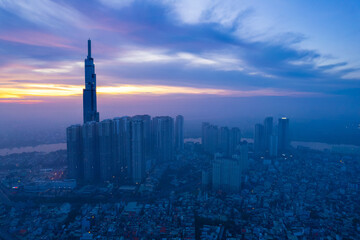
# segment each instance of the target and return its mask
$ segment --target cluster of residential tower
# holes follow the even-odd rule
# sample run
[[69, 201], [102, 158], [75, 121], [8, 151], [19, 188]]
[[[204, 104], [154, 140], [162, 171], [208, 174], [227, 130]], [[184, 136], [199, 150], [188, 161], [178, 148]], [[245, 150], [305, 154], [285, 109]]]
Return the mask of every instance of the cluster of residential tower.
[[153, 164], [152, 158], [158, 161], [169, 161], [173, 159], [173, 154], [175, 150], [181, 150], [184, 144], [183, 129], [184, 118], [180, 115], [176, 117], [175, 127], [174, 124], [174, 119], [168, 116], [156, 117], [152, 118], [148, 115], [139, 115], [131, 117], [126, 116], [118, 118], [104, 120], [99, 123], [99, 113], [97, 112], [96, 91], [96, 78], [94, 61], [91, 55], [91, 41], [88, 39], [88, 55], [85, 61], [85, 88], [83, 91], [83, 113], [84, 125], [73, 125], [67, 128], [68, 174], [70, 178], [74, 178], [80, 183], [90, 184], [111, 181], [139, 184], [144, 178], [146, 173], [146, 167], [147, 163]]
[[110, 181], [138, 184], [144, 179], [147, 170], [156, 162], [171, 161], [174, 155], [174, 151], [180, 151], [183, 147], [184, 142], [183, 133], [183, 117], [178, 115], [174, 125], [174, 119], [168, 116], [158, 117], [151, 118], [149, 115], [139, 115], [131, 117], [123, 117], [111, 119], [107, 119], [100, 122], [93, 121], [87, 122], [82, 125], [74, 125], [67, 128], [68, 173], [69, 178], [77, 179], [78, 182], [86, 184]]
[[[213, 190], [221, 190], [229, 192], [239, 192], [241, 189], [241, 181], [242, 173], [248, 168], [248, 157], [249, 147], [247, 141], [241, 141], [241, 132], [239, 128], [220, 127], [206, 123], [202, 123], [202, 145], [203, 151], [213, 156], [212, 157], [210, 168], [202, 171], [202, 183], [205, 188], [212, 187]], [[273, 117], [268, 117], [264, 120], [264, 124], [256, 124], [253, 148], [254, 152], [257, 156], [276, 157], [280, 153], [285, 153], [290, 149], [289, 119], [284, 117], [279, 119], [276, 132], [273, 125]]]

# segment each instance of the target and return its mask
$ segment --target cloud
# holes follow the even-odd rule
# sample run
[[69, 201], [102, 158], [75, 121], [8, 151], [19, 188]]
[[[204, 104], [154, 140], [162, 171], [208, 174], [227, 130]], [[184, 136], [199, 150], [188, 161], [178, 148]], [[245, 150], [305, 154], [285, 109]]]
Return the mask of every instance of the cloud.
[[28, 31], [9, 31], [5, 33], [0, 33], [0, 40], [23, 44], [30, 45], [45, 47], [53, 47], [70, 49], [74, 50], [76, 48], [72, 46], [71, 46], [69, 41], [66, 39], [54, 35], [41, 32], [26, 30]]
[[174, 52], [170, 50], [166, 49], [135, 49], [120, 53], [121, 57], [117, 58], [118, 61], [126, 63], [133, 63], [137, 64], [146, 63], [168, 63], [177, 62], [185, 65], [189, 67], [209, 67], [216, 70], [227, 71], [242, 71], [243, 67], [240, 59], [235, 58], [237, 57], [229, 54], [217, 53], [219, 52], [200, 53], [196, 54], [187, 52]]
[[[272, 96], [291, 96], [295, 97], [300, 96], [312, 96], [317, 95], [316, 93], [302, 92], [288, 91], [276, 89], [235, 90], [224, 89], [188, 87], [182, 86], [150, 85], [141, 85], [117, 84], [119, 85], [105, 86], [101, 86], [97, 88], [97, 93], [101, 95], [132, 95], [136, 94], [147, 95], [168, 95], [179, 94], [202, 95], [214, 95], [218, 96], [241, 97]], [[77, 85], [55, 84], [31, 83], [24, 83], [13, 86], [11, 85], [3, 85], [0, 90], [0, 99], [8, 100], [15, 99], [23, 99], [29, 97], [57, 97], [80, 96], [82, 93], [83, 85]]]
[[120, 1], [116, 0], [99, 0], [100, 3], [108, 7], [114, 8], [116, 9], [120, 9], [126, 7], [130, 5], [135, 1], [133, 0], [122, 0]]
[[57, 83], [82, 78], [84, 62], [67, 61], [51, 62], [41, 61], [37, 61], [29, 59], [23, 59], [25, 60], [14, 62], [10, 62], [4, 65], [0, 66], [0, 86], [10, 83], [14, 84], [19, 83], [28, 82], [26, 83], [37, 82], [55, 82]]
[[[246, 44], [262, 45], [268, 49], [279, 49], [280, 46], [288, 52], [298, 52], [299, 53], [296, 59], [291, 59], [293, 64], [304, 60], [300, 53], [315, 53], [316, 57], [306, 59], [306, 65], [311, 65], [312, 71], [316, 68], [319, 73], [323, 71], [329, 73], [331, 72], [318, 65], [317, 58], [322, 58], [332, 54], [332, 61], [336, 60], [336, 65], [345, 63], [341, 69], [332, 68], [331, 73], [337, 75], [343, 73], [342, 69], [346, 69], [350, 71], [360, 66], [351, 66], [351, 59], [357, 58], [351, 49], [350, 45], [357, 46], [356, 41], [347, 36], [353, 32], [344, 32], [349, 28], [350, 23], [347, 19], [344, 23], [340, 17], [335, 24], [331, 24], [331, 16], [338, 13], [339, 6], [335, 4], [327, 4], [324, 12], [328, 11], [326, 15], [321, 12], [310, 9], [306, 3], [273, 2], [253, 1], [221, 0], [200, 0], [195, 2], [190, 0], [177, 1], [173, 0], [164, 0], [163, 3], [170, 6], [172, 14], [183, 24], [198, 25], [215, 24], [215, 28], [221, 29], [222, 31]], [[348, 46], [334, 43], [343, 41], [350, 42]], [[342, 7], [354, 9], [353, 4], [349, 3]], [[267, 72], [262, 69], [261, 71], [273, 76], [277, 76], [275, 72]], [[330, 32], [331, 28], [336, 28], [334, 32]], [[351, 74], [351, 76], [356, 76], [356, 74]], [[344, 75], [349, 76], [346, 72]]]
[[0, 0], [0, 7], [9, 12], [13, 13], [19, 17], [38, 25], [57, 29], [58, 27], [75, 26], [81, 28], [90, 26], [92, 21], [88, 18], [84, 16], [77, 10], [67, 5], [58, 3], [54, 1], [48, 0], [37, 0], [33, 1], [19, 0], [15, 1], [9, 0]]
[[236, 23], [240, 16], [247, 13], [250, 10], [251, 6], [248, 2], [244, 1], [240, 2], [235, 0], [225, 0], [221, 1], [215, 0], [200, 0], [196, 1], [186, 0], [181, 1], [171, 0], [164, 0], [163, 3], [170, 5], [172, 8], [172, 13], [178, 16], [179, 20], [187, 24], [215, 23], [222, 25], [227, 27], [232, 26]]
[[54, 74], [69, 73], [74, 71], [74, 69], [78, 68], [78, 69], [83, 67], [83, 63], [81, 62], [76, 62], [72, 63], [68, 63], [63, 65], [61, 65], [56, 68], [36, 68], [32, 70], [34, 72], [46, 74]]
[[350, 79], [359, 80], [360, 78], [360, 71], [355, 71], [348, 73], [342, 76], [342, 79]]
[[[250, 91], [271, 89], [280, 94], [290, 93], [294, 95], [310, 91], [314, 92], [331, 93], [334, 89], [349, 88], [344, 78], [358, 78], [356, 62], [342, 61], [330, 54], [324, 54], [317, 49], [301, 46], [302, 42], [311, 41], [311, 35], [299, 28], [291, 28], [280, 15], [289, 16], [268, 3], [263, 6], [256, 1], [209, 1], [205, 0], [193, 1], [90, 1], [84, 6], [77, 2], [35, 1], [31, 4], [24, 1], [0, 1], [1, 11], [9, 13], [6, 17], [7, 22], [15, 19], [11, 29], [3, 28], [0, 32], [0, 49], [1, 83], [18, 83], [14, 87], [22, 88], [24, 83], [58, 84], [77, 85], [83, 78], [83, 65], [82, 60], [86, 54], [86, 41], [89, 35], [93, 40], [93, 50], [98, 78], [98, 86], [116, 86], [120, 84], [160, 86], [185, 86], [203, 89], [231, 89], [235, 91]], [[285, 10], [289, 4], [284, 4]]]
[[26, 104], [31, 104], [40, 103], [44, 101], [42, 100], [38, 100], [22, 99], [0, 99], [0, 103], [11, 103]]

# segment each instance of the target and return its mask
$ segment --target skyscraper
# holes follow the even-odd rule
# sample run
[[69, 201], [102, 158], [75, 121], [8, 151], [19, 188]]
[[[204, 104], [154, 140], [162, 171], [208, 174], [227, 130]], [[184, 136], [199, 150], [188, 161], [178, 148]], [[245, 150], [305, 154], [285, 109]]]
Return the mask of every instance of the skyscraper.
[[82, 149], [82, 129], [81, 125], [77, 124], [79, 125], [73, 125], [67, 128], [67, 147], [68, 169], [68, 174], [69, 178], [72, 178], [80, 181], [83, 177], [83, 161], [82, 154], [83, 156]]
[[131, 124], [130, 126], [131, 118], [126, 116], [119, 118], [114, 118], [113, 123], [113, 153], [114, 161], [115, 167], [114, 165], [115, 176], [120, 180], [131, 179], [132, 175], [131, 150]]
[[113, 168], [113, 175], [115, 176], [115, 180], [120, 180], [123, 175], [125, 175], [121, 173], [125, 170], [124, 169], [125, 164], [122, 163], [122, 160], [120, 156], [122, 150], [121, 149], [121, 118], [115, 118], [113, 119], [112, 140], [112, 156], [113, 160], [112, 161], [114, 165]]
[[95, 66], [93, 60], [91, 56], [91, 41], [89, 38], [88, 43], [88, 55], [86, 59], [85, 60], [85, 89], [83, 89], [83, 117], [84, 123], [91, 121], [95, 121], [98, 122], [99, 120], [99, 114], [97, 111], [96, 88], [96, 81]]
[[289, 119], [285, 117], [283, 117], [278, 120], [278, 147], [279, 153], [283, 153], [289, 150], [290, 144], [289, 122]]
[[213, 154], [217, 152], [218, 151], [219, 135], [219, 131], [217, 126], [208, 124], [209, 123], [203, 123], [203, 131], [202, 142], [203, 150], [208, 153]]
[[221, 127], [219, 131], [219, 135], [218, 144], [220, 152], [226, 156], [230, 155], [229, 154], [229, 149], [230, 143], [229, 145], [230, 136], [230, 132], [228, 127]]
[[263, 152], [264, 151], [265, 141], [264, 126], [261, 124], [256, 124], [255, 127], [254, 145], [254, 149], [255, 153], [259, 154]]
[[278, 154], [278, 136], [276, 135], [272, 135], [270, 139], [270, 143], [269, 156], [272, 157], [276, 157]]
[[230, 134], [229, 143], [230, 141], [229, 148], [229, 155], [231, 156], [237, 152], [239, 144], [241, 143], [241, 132], [239, 128], [235, 127], [230, 130]]
[[82, 128], [83, 155], [84, 167], [84, 181], [87, 183], [93, 183], [98, 181], [99, 177], [99, 153], [98, 130], [98, 122], [92, 121], [84, 124]]
[[247, 169], [249, 165], [248, 152], [248, 145], [247, 141], [242, 141], [239, 146], [239, 160], [238, 158], [241, 168], [242, 172], [243, 171]]
[[133, 183], [137, 184], [141, 182], [145, 176], [145, 166], [146, 168], [145, 159], [145, 149], [144, 126], [144, 121], [140, 118], [133, 117], [131, 121], [131, 151], [132, 173], [132, 179]]
[[215, 159], [212, 164], [212, 179], [213, 189], [216, 190], [221, 190], [231, 192], [237, 192], [240, 190], [241, 178], [241, 166], [238, 160], [235, 159], [221, 158], [219, 159]]
[[101, 121], [98, 125], [99, 148], [99, 155], [100, 175], [100, 179], [102, 182], [111, 180], [113, 173], [114, 168], [112, 152], [113, 148], [112, 144], [113, 138], [113, 124], [112, 120], [108, 119]]
[[174, 123], [173, 118], [166, 116], [162, 116], [164, 117], [157, 117], [153, 118], [153, 128], [154, 134], [153, 134], [155, 142], [155, 151], [158, 159], [162, 162], [173, 160], [174, 140]]
[[273, 133], [273, 117], [266, 117], [264, 121], [264, 144], [265, 150], [268, 154], [270, 151], [271, 137]]
[[175, 147], [177, 151], [179, 151], [183, 150], [184, 146], [184, 131], [183, 127], [184, 123], [184, 117], [180, 115], [179, 114], [176, 118], [175, 125]]
[[147, 158], [151, 155], [153, 147], [152, 148], [153, 142], [151, 136], [151, 116], [147, 115], [137, 115], [132, 118], [142, 119], [141, 120], [143, 121], [144, 125], [144, 141], [145, 153], [145, 157]]
[[203, 122], [202, 125], [202, 131], [201, 142], [203, 150], [206, 151], [207, 142], [205, 141], [207, 141], [206, 137], [207, 129], [210, 124], [207, 122]]

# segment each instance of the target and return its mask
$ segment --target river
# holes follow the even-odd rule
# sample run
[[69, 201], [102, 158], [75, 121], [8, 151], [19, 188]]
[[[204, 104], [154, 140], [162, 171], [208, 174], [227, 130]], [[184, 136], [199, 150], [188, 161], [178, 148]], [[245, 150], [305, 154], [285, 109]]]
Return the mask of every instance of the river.
[[[45, 144], [39, 145], [32, 147], [7, 148], [0, 149], [0, 156], [5, 156], [10, 154], [21, 153], [36, 152], [40, 152], [47, 153], [60, 150], [66, 150], [66, 143], [58, 143], [54, 144]], [[294, 141], [290, 144], [296, 148], [299, 146], [308, 147], [312, 149], [319, 150], [323, 150], [328, 149], [330, 150], [335, 148], [339, 149], [343, 149], [345, 148], [353, 151], [360, 152], [360, 147], [352, 145], [344, 145], [332, 144], [317, 142], [310, 142]], [[187, 138], [184, 142], [192, 142], [201, 143], [201, 138]], [[251, 143], [253, 142], [253, 138], [242, 138]]]
[[39, 145], [32, 147], [28, 147], [10, 148], [6, 148], [0, 149], [0, 156], [4, 156], [17, 153], [37, 152], [49, 153], [50, 152], [61, 150], [65, 150], [66, 148], [66, 143], [58, 143], [54, 144], [45, 144]]

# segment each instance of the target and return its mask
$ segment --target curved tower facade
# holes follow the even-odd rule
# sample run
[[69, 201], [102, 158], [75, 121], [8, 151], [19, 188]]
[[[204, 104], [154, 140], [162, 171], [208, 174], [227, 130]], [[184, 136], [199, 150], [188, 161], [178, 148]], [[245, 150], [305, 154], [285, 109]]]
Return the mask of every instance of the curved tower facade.
[[93, 121], [99, 122], [99, 114], [97, 111], [96, 88], [96, 78], [94, 61], [92, 57], [91, 56], [91, 41], [89, 38], [88, 43], [88, 55], [86, 59], [85, 60], [85, 89], [83, 89], [83, 117], [84, 123], [88, 122]]

